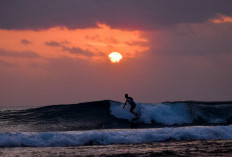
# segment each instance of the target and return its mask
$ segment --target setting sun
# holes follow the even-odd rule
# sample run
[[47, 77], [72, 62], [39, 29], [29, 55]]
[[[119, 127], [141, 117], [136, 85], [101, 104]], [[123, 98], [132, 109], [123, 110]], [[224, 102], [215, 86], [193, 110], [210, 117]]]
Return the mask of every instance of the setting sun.
[[122, 59], [122, 55], [120, 53], [116, 52], [113, 52], [109, 54], [109, 57], [112, 63], [116, 63], [120, 61]]

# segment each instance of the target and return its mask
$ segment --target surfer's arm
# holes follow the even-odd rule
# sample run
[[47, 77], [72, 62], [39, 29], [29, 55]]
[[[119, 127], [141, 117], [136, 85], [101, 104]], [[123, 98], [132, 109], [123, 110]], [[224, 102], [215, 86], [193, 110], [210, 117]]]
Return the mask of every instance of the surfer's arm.
[[123, 109], [124, 109], [127, 103], [127, 99], [126, 102], [124, 104]]

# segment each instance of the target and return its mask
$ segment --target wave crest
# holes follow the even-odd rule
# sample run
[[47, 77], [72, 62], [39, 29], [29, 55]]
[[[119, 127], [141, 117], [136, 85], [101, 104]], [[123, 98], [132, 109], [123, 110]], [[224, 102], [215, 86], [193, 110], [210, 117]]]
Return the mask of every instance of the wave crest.
[[61, 132], [54, 132], [32, 133], [28, 132], [14, 133], [0, 133], [0, 147], [42, 147], [67, 146], [94, 145], [124, 144], [133, 143], [148, 143], [162, 141], [173, 140], [177, 141], [186, 140], [206, 140], [215, 139], [220, 140], [232, 139], [232, 126], [223, 126], [199, 127], [193, 126], [195, 127], [189, 127], [167, 128], [146, 129], [130, 130], [103, 130], [83, 131]]

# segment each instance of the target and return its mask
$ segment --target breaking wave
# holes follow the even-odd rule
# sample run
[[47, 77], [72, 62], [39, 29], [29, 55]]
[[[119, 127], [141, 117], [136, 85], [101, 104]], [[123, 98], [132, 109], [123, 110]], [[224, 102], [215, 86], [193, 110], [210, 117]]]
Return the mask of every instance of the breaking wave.
[[223, 140], [232, 139], [232, 126], [196, 126], [190, 127], [165, 128], [145, 129], [122, 130], [122, 129], [117, 130], [113, 129], [107, 130], [78, 131], [62, 132], [53, 132], [33, 133], [29, 132], [7, 133], [0, 133], [0, 147], [42, 147], [69, 146], [92, 145], [102, 145], [117, 144], [140, 143], [147, 143], [172, 140], [176, 141], [187, 140], [207, 140], [214, 139]]
[[[152, 124], [175, 125], [181, 125], [186, 124], [191, 125], [202, 124], [200, 125], [219, 124], [231, 124], [232, 120], [232, 102], [213, 102], [209, 103], [209, 102], [167, 102], [168, 103], [152, 104], [137, 103], [137, 107], [135, 108], [135, 112], [139, 113], [140, 115], [138, 122], [146, 124]], [[134, 115], [129, 112], [130, 107], [128, 105], [126, 109], [122, 108], [123, 104], [115, 102], [111, 102], [111, 114], [117, 118], [126, 119], [130, 121], [134, 118]]]

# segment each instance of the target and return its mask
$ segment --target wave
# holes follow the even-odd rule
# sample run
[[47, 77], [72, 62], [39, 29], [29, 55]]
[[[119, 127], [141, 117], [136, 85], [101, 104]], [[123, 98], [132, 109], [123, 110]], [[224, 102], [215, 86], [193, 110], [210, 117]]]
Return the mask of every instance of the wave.
[[47, 106], [43, 107], [16, 111], [10, 110], [0, 111], [0, 126], [1, 124], [0, 132], [37, 132], [60, 131], [88, 130], [99, 129], [111, 129], [134, 128], [151, 128], [171, 126], [217, 125], [228, 125], [232, 124], [232, 102], [197, 102], [193, 101], [189, 102], [169, 102], [154, 104], [137, 103], [135, 111], [141, 114], [140, 119], [134, 123], [133, 121], [134, 115], [129, 112], [129, 106], [128, 104], [124, 110], [122, 103], [108, 100], [100, 101], [76, 104]]
[[210, 139], [219, 140], [227, 140], [232, 139], [232, 126], [207, 126], [202, 127], [196, 126], [190, 127], [164, 128], [148, 129], [126, 130], [103, 130], [81, 131], [59, 132], [53, 132], [33, 133], [29, 132], [9, 133], [0, 133], [0, 147], [44, 147], [67, 146], [93, 145], [125, 144], [142, 143], [147, 143], [172, 140], [176, 141], [189, 140], [212, 140]]
[[109, 109], [110, 105], [109, 101], [95, 101], [97, 102], [92, 102], [76, 104], [59, 105], [55, 105], [42, 107], [23, 110], [16, 110], [0, 111], [0, 126], [1, 124], [0, 132], [4, 132], [19, 131], [17, 132], [26, 131], [30, 131], [34, 132], [43, 131], [62, 131], [79, 130], [98, 129], [105, 128], [105, 126], [111, 127], [108, 125], [108, 121], [117, 121], [117, 119], [110, 115]]
[[[137, 108], [136, 106], [135, 111], [141, 115], [138, 122], [146, 124], [152, 124], [173, 125], [181, 125], [185, 124], [192, 125], [197, 125], [202, 124], [200, 125], [219, 124], [231, 124], [232, 120], [232, 102], [201, 102], [188, 101], [184, 102], [169, 102], [157, 104], [151, 104], [137, 103]], [[125, 119], [132, 121], [134, 115], [129, 112], [130, 107], [129, 106], [124, 110], [121, 103], [111, 102], [111, 114], [118, 118]]]

